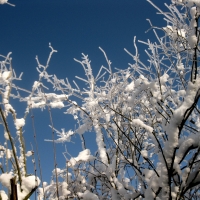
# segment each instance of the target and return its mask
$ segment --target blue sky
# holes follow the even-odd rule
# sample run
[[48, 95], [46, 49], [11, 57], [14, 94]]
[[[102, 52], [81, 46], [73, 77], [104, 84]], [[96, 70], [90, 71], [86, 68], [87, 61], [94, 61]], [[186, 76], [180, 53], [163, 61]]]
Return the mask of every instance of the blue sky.
[[[75, 75], [84, 76], [81, 66], [72, 59], [74, 58], [81, 59], [81, 53], [88, 54], [91, 59], [94, 73], [97, 73], [100, 66], [106, 64], [104, 57], [98, 47], [102, 47], [111, 61], [113, 68], [126, 68], [129, 62], [132, 63], [132, 58], [123, 51], [124, 47], [134, 54], [133, 39], [135, 35], [138, 39], [146, 41], [148, 39], [155, 40], [151, 31], [145, 35], [145, 31], [150, 27], [145, 18], [150, 18], [153, 24], [162, 27], [166, 25], [162, 16], [156, 15], [156, 10], [149, 3], [144, 0], [19, 0], [11, 0], [9, 1], [17, 6], [13, 7], [6, 5], [0, 5], [0, 54], [5, 55], [11, 51], [13, 60], [13, 67], [18, 75], [23, 72], [23, 80], [19, 84], [30, 91], [34, 80], [38, 80], [38, 74], [36, 70], [37, 65], [35, 59], [37, 54], [42, 64], [45, 63], [50, 50], [48, 47], [49, 41], [58, 52], [53, 56], [48, 73], [55, 74], [60, 78], [68, 77], [72, 81]], [[52, 143], [44, 143], [44, 138], [51, 139], [51, 129], [47, 127], [50, 123], [47, 111], [41, 113], [39, 110], [34, 110], [35, 124], [39, 146], [42, 167], [45, 181], [49, 181], [51, 173], [53, 169], [53, 158]], [[64, 128], [67, 130], [74, 127], [73, 119], [64, 115], [60, 115], [60, 109], [53, 111], [53, 118], [54, 124], [56, 129]], [[27, 141], [26, 147], [29, 151], [31, 142], [34, 147], [33, 136], [33, 131], [31, 127], [31, 119], [29, 115], [25, 129], [25, 137]], [[58, 167], [64, 167], [65, 162], [62, 153], [64, 150], [64, 145], [60, 144], [57, 148], [57, 153]], [[81, 147], [79, 142], [76, 144], [66, 144], [72, 155], [76, 156]], [[169, 0], [164, 1], [154, 0], [153, 2], [165, 11], [164, 2], [170, 3]], [[146, 57], [143, 52], [145, 47], [144, 45], [139, 45], [140, 54], [145, 61]], [[19, 114], [19, 118], [23, 116], [24, 106], [15, 108]], [[94, 148], [89, 141], [88, 146]], [[90, 134], [88, 138], [95, 137]]]

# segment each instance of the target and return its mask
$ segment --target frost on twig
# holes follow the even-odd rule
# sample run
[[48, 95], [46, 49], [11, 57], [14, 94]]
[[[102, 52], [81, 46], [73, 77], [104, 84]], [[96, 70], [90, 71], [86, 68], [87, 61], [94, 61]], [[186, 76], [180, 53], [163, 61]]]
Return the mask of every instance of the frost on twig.
[[8, 0], [0, 0], [0, 4], [7, 4], [11, 6], [15, 6], [15, 5], [8, 2]]

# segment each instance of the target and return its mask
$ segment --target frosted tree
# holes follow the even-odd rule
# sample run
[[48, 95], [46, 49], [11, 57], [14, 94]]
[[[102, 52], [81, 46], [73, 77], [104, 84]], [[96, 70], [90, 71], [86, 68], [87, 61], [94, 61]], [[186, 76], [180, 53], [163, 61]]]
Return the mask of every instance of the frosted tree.
[[[1, 120], [0, 122], [3, 127], [3, 133], [5, 141], [4, 143], [0, 145], [0, 156], [1, 160], [0, 167], [1, 170], [0, 181], [3, 187], [7, 187], [8, 191], [7, 195], [3, 190], [0, 191], [0, 195], [1, 199], [16, 199], [18, 195], [18, 199], [28, 199], [34, 192], [40, 183], [40, 179], [33, 175], [28, 175], [27, 172], [26, 158], [32, 155], [31, 151], [25, 152], [25, 142], [23, 136], [23, 127], [25, 124], [25, 116], [22, 118], [18, 118], [17, 113], [11, 104], [11, 98], [16, 96], [13, 94], [11, 94], [11, 90], [16, 88], [14, 82], [21, 79], [21, 75], [17, 77], [11, 63], [10, 52], [6, 57], [1, 55], [0, 68], [0, 91], [1, 97], [0, 114]], [[8, 117], [11, 117], [13, 122], [12, 125], [14, 126], [15, 134], [11, 131], [10, 123], [9, 125], [8, 121]]]
[[[68, 80], [61, 80], [55, 75], [48, 74], [48, 68], [51, 57], [56, 50], [50, 45], [51, 51], [46, 64], [42, 65], [37, 57], [39, 79], [33, 83], [32, 91], [26, 97], [22, 96], [18, 88], [14, 85], [13, 80], [18, 79], [12, 68], [1, 68], [2, 86], [1, 91], [4, 108], [1, 113], [5, 126], [7, 141], [13, 141], [6, 128], [6, 115], [12, 114], [16, 128], [20, 146], [20, 165], [16, 172], [3, 173], [0, 178], [1, 183], [4, 184], [4, 176], [15, 177], [17, 183], [23, 192], [24, 182], [27, 178], [24, 167], [26, 161], [23, 144], [21, 140], [20, 132], [24, 126], [26, 117], [32, 109], [40, 108], [49, 110], [59, 108], [65, 109], [64, 114], [72, 114], [77, 124], [76, 129], [67, 131], [63, 129], [59, 130], [51, 124], [51, 128], [56, 132], [58, 137], [51, 142], [61, 143], [70, 142], [73, 135], [79, 135], [82, 141], [82, 150], [76, 157], [66, 156], [66, 169], [61, 169], [56, 166], [52, 173], [55, 178], [50, 184], [43, 182], [38, 190], [38, 199], [66, 199], [105, 200], [109, 199], [116, 200], [120, 199], [129, 200], [136, 199], [159, 200], [200, 199], [200, 177], [200, 120], [199, 99], [200, 93], [199, 46], [199, 26], [200, 2], [196, 0], [173, 0], [170, 5], [166, 5], [168, 12], [161, 11], [152, 1], [148, 0], [164, 18], [164, 26], [160, 28], [153, 25], [149, 19], [150, 31], [154, 32], [156, 41], [137, 41], [146, 45], [147, 62], [140, 58], [138, 51], [136, 38], [134, 38], [135, 54], [125, 50], [134, 60], [127, 69], [112, 69], [111, 62], [104, 51], [100, 48], [104, 55], [108, 66], [102, 66], [98, 74], [94, 77], [90, 61], [87, 55], [82, 54], [82, 60], [74, 60], [81, 64], [84, 70], [86, 78], [75, 77], [85, 83], [85, 87], [81, 87], [75, 82], [71, 85]], [[27, 102], [27, 107], [24, 118], [18, 119], [14, 110], [9, 102], [8, 96], [20, 99]], [[86, 147], [84, 133], [91, 132], [96, 134], [97, 152], [94, 154]], [[39, 178], [32, 176], [36, 181], [26, 181], [30, 184], [29, 192], [35, 190], [39, 184]], [[13, 147], [11, 158], [5, 153], [6, 160], [15, 159], [16, 151]], [[16, 95], [9, 92], [11, 87], [18, 90]], [[1, 63], [5, 65], [11, 57], [7, 56]], [[47, 88], [50, 84], [54, 90], [51, 94]], [[2, 147], [5, 152], [9, 152], [6, 144]], [[37, 183], [34, 188], [31, 184]], [[2, 192], [1, 197], [6, 194]]]

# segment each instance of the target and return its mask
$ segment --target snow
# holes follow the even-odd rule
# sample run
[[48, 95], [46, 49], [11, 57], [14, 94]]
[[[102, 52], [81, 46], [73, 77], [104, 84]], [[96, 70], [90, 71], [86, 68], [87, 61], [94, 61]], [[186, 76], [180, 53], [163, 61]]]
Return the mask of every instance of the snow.
[[2, 185], [10, 190], [10, 179], [14, 178], [13, 177], [13, 175], [9, 173], [7, 174], [8, 173], [4, 173], [0, 175], [0, 181]]
[[179, 90], [178, 93], [178, 95], [184, 97], [186, 93], [186, 91], [184, 90]]
[[94, 123], [97, 125], [94, 125], [94, 126], [96, 133], [96, 141], [98, 148], [98, 149], [100, 156], [102, 162], [106, 165], [108, 164], [108, 161], [106, 151], [104, 144], [103, 137], [101, 130], [101, 129], [98, 124], [98, 121], [94, 121]]
[[[36, 97], [26, 97], [25, 99], [32, 108], [41, 108], [47, 105], [47, 101], [50, 101], [49, 105], [53, 108], [63, 108], [64, 106], [64, 105], [63, 101], [67, 99], [68, 97], [67, 95], [63, 94], [58, 95], [54, 93], [44, 93], [46, 94], [41, 93]], [[33, 86], [33, 90], [37, 88], [37, 86], [38, 88], [40, 83], [36, 81]]]
[[187, 188], [192, 182], [193, 185], [197, 185], [197, 188], [200, 182], [200, 178], [199, 165], [197, 165], [196, 170], [195, 168], [194, 172], [190, 172], [188, 169], [189, 173], [188, 171], [189, 175], [188, 180], [187, 180], [186, 184]]
[[34, 154], [33, 153], [32, 151], [28, 151], [25, 155], [28, 157], [29, 157]]
[[123, 184], [115, 177], [114, 179], [113, 177], [113, 180], [118, 189], [118, 193], [122, 196], [126, 198], [123, 199], [128, 200], [131, 198], [131, 194], [128, 194], [126, 189], [125, 189]]
[[149, 187], [145, 190], [145, 200], [151, 200], [155, 199], [156, 196], [154, 191]]
[[62, 101], [59, 101], [55, 102], [51, 102], [50, 105], [52, 108], [63, 108], [64, 106], [63, 102]]
[[85, 133], [88, 129], [87, 123], [83, 123], [85, 124], [80, 125], [76, 131], [76, 133], [81, 134]]
[[62, 185], [62, 194], [63, 196], [67, 196], [68, 195], [72, 193], [67, 189], [68, 185], [66, 182], [63, 182]]
[[184, 29], [178, 29], [178, 31], [176, 27], [173, 27], [169, 25], [163, 28], [163, 29], [169, 37], [170, 35], [172, 39], [175, 40], [179, 37], [177, 36], [182, 36], [180, 37], [185, 38], [186, 33]]
[[188, 137], [183, 141], [181, 142], [183, 143], [179, 144], [179, 148], [176, 155], [175, 160], [175, 164], [177, 161], [178, 165], [182, 160], [185, 154], [188, 150], [188, 149], [193, 148], [199, 147], [198, 146], [199, 136], [194, 134], [192, 134], [192, 135]]
[[[4, 71], [2, 75], [3, 80], [5, 81], [11, 77], [12, 73], [11, 71]], [[1, 4], [1, 3], [0, 2], [0, 4]]]
[[40, 180], [39, 178], [34, 176], [35, 175], [30, 175], [32, 176], [22, 177], [22, 189], [25, 191], [29, 192], [33, 189], [40, 184]]
[[22, 187], [21, 185], [22, 191], [21, 190], [19, 184], [17, 184], [18, 200], [23, 200], [24, 198], [25, 197], [35, 188], [39, 186], [40, 182], [40, 179], [39, 178], [34, 176], [35, 175], [30, 175], [32, 176], [22, 177]]
[[191, 48], [195, 48], [197, 44], [197, 38], [195, 34], [191, 34], [190, 36], [189, 34], [188, 41], [188, 42]]
[[148, 184], [151, 178], [155, 173], [153, 170], [145, 169], [144, 168], [143, 173], [145, 177], [145, 180]]
[[111, 190], [112, 200], [120, 200], [120, 197], [118, 193], [116, 192], [118, 191], [113, 188], [111, 188]]
[[173, 112], [173, 116], [170, 121], [166, 127], [166, 132], [168, 135], [168, 140], [165, 144], [164, 150], [168, 164], [169, 164], [172, 162], [171, 157], [172, 159], [173, 152], [175, 147], [178, 147], [178, 135], [179, 131], [178, 126], [181, 122], [187, 109], [190, 108], [193, 102], [196, 95], [196, 91], [198, 90], [200, 83], [200, 78], [197, 78], [196, 82], [194, 84], [190, 82], [189, 82], [185, 97], [183, 102], [182, 105], [175, 110]]
[[8, 2], [8, 0], [0, 0], [0, 4], [4, 4]]
[[11, 111], [15, 111], [14, 110], [11, 104], [7, 103], [5, 105], [5, 109], [8, 113], [11, 109]]
[[141, 127], [145, 129], [151, 133], [153, 132], [153, 128], [145, 124], [142, 120], [138, 119], [133, 119], [132, 121], [132, 125], [136, 127]]
[[92, 107], [94, 107], [98, 106], [98, 101], [96, 100], [92, 100], [94, 101], [89, 101], [88, 105]]
[[78, 196], [83, 198], [83, 200], [99, 200], [99, 199], [96, 194], [91, 193], [91, 192], [87, 190], [83, 193], [78, 192]]
[[135, 85], [133, 80], [129, 85], [126, 86], [125, 91], [128, 92], [129, 92], [133, 91], [135, 86]]
[[94, 158], [91, 154], [89, 149], [86, 149], [80, 152], [79, 153], [77, 157], [73, 157], [69, 160], [68, 164], [70, 165], [68, 166], [74, 166], [80, 162], [86, 162], [94, 159]]
[[32, 87], [32, 89], [33, 91], [37, 89], [41, 84], [39, 81], [35, 81]]
[[177, 66], [177, 69], [181, 71], [185, 70], [184, 69], [184, 67], [183, 63], [179, 63]]
[[11, 159], [12, 155], [12, 151], [9, 149], [7, 149], [6, 152], [7, 159]]
[[170, 76], [166, 73], [164, 74], [160, 77], [160, 83], [163, 84], [167, 82], [169, 77]]
[[196, 7], [192, 7], [191, 9], [190, 7], [190, 14], [192, 18], [195, 18], [196, 13], [197, 11], [196, 12]]
[[142, 149], [141, 154], [144, 158], [148, 158], [148, 151], [147, 150], [143, 150]]
[[9, 136], [7, 132], [5, 130], [4, 134], [4, 138], [7, 140], [9, 140]]
[[192, 5], [192, 3], [199, 7], [200, 7], [200, 3], [199, 0], [188, 0], [188, 3], [191, 3]]
[[25, 125], [25, 121], [24, 118], [19, 118], [21, 119], [16, 119], [15, 122], [15, 126], [17, 130], [21, 128]]
[[[57, 134], [59, 138], [58, 139], [57, 138], [55, 142], [57, 143], [70, 142], [71, 140], [71, 136], [75, 133], [71, 130], [70, 130], [67, 132], [66, 133], [64, 129], [62, 129], [62, 132], [60, 132], [56, 131]], [[47, 141], [53, 141], [51, 140], [44, 140]]]
[[0, 190], [0, 195], [2, 200], [8, 200], [8, 197], [6, 193], [4, 192], [6, 191]]
[[29, 102], [29, 104], [30, 104], [32, 108], [40, 108], [46, 105], [46, 102], [45, 101], [41, 101], [36, 103], [32, 102]]

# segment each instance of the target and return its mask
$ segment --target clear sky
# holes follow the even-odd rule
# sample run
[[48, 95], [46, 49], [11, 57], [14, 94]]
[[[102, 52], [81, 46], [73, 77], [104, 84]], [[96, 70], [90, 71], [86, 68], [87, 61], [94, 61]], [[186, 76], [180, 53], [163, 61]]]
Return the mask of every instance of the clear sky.
[[[13, 7], [6, 5], [0, 5], [0, 54], [5, 55], [11, 51], [13, 60], [13, 67], [18, 75], [23, 72], [23, 80], [19, 84], [30, 91], [34, 80], [38, 80], [38, 74], [36, 70], [37, 65], [35, 59], [37, 54], [42, 64], [45, 63], [50, 50], [48, 47], [49, 41], [58, 52], [53, 56], [48, 73], [55, 74], [60, 78], [68, 77], [72, 81], [75, 75], [84, 76], [81, 66], [72, 59], [74, 58], [81, 59], [81, 53], [88, 54], [92, 61], [93, 71], [96, 74], [100, 66], [106, 64], [104, 57], [98, 47], [102, 47], [111, 61], [113, 68], [126, 68], [129, 62], [133, 63], [132, 58], [124, 52], [123, 48], [127, 48], [130, 52], [134, 53], [133, 40], [135, 35], [138, 39], [146, 41], [148, 39], [155, 40], [151, 31], [145, 35], [145, 31], [150, 28], [150, 24], [145, 20], [149, 17], [154, 25], [164, 27], [166, 24], [161, 15], [156, 15], [156, 10], [149, 3], [144, 0], [11, 0], [9, 1], [17, 6]], [[42, 112], [34, 110], [35, 124], [41, 159], [42, 170], [44, 171], [44, 180], [49, 182], [51, 173], [53, 169], [53, 158], [52, 143], [44, 142], [44, 138], [51, 139], [51, 129], [47, 127], [50, 124], [48, 112]], [[63, 111], [57, 110], [53, 112], [53, 118], [54, 124], [56, 129], [64, 128], [67, 130], [74, 127], [73, 119], [63, 115], [58, 115]], [[25, 129], [25, 137], [27, 141], [26, 148], [30, 150], [30, 141], [34, 147], [33, 137], [33, 130], [31, 127], [31, 119], [29, 115]], [[57, 153], [58, 167], [64, 167], [65, 160], [62, 154], [64, 150], [64, 143], [57, 145]], [[66, 144], [72, 155], [76, 156], [81, 147], [79, 142], [76, 144]], [[168, 3], [171, 1], [154, 0], [153, 2], [165, 11], [164, 2]], [[144, 52], [145, 45], [139, 45], [140, 53], [144, 60], [146, 59]], [[23, 116], [24, 108], [16, 107], [20, 119]], [[94, 137], [94, 134], [90, 134], [88, 138]], [[95, 147], [88, 143], [89, 147], [93, 148]]]

